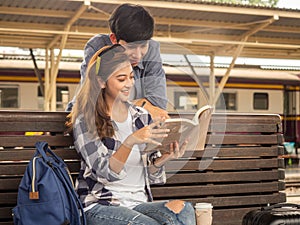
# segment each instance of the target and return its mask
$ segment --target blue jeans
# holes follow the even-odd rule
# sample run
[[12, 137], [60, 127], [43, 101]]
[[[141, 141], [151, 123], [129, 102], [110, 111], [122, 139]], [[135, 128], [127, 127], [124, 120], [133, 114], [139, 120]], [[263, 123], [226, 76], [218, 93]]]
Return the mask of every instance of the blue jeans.
[[177, 214], [165, 206], [166, 202], [147, 202], [139, 205], [132, 209], [127, 208], [120, 206], [107, 206], [98, 204], [86, 212], [85, 212], [87, 220], [87, 225], [196, 225], [194, 209], [191, 203], [186, 202], [184, 208]]

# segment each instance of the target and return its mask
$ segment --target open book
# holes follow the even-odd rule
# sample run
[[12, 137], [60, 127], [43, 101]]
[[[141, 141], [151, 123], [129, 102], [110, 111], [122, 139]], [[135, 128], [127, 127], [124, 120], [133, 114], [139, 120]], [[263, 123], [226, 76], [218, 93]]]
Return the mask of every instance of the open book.
[[162, 125], [161, 128], [171, 129], [167, 137], [163, 138], [155, 139], [159, 142], [163, 144], [161, 146], [157, 146], [152, 144], [148, 144], [145, 151], [154, 151], [152, 150], [168, 151], [169, 149], [170, 143], [178, 141], [180, 147], [186, 139], [188, 142], [188, 148], [194, 150], [203, 150], [205, 145], [206, 138], [211, 116], [213, 109], [211, 105], [205, 105], [198, 110], [195, 114], [192, 120], [185, 118], [174, 118], [166, 119]]

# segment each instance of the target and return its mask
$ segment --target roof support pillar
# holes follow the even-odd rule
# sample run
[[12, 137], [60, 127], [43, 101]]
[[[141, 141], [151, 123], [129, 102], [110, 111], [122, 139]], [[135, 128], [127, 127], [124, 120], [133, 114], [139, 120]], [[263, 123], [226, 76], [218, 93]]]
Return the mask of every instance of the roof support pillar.
[[50, 51], [50, 68], [49, 81], [48, 86], [49, 84], [47, 91], [48, 91], [47, 95], [47, 99], [45, 99], [46, 105], [47, 103], [49, 108], [48, 111], [53, 111], [52, 106], [52, 100], [54, 96], [52, 93], [54, 87], [53, 86], [54, 84], [56, 89], [56, 82], [54, 82], [52, 81], [54, 72], [55, 60], [55, 55], [53, 47]]
[[[215, 96], [214, 99], [213, 103], [215, 104], [217, 101], [226, 84], [229, 77], [230, 73], [234, 66], [236, 60], [242, 51], [245, 45], [243, 44], [239, 44], [241, 45], [238, 45], [233, 55], [233, 57], [229, 67], [228, 68], [220, 83]], [[243, 42], [247, 42], [248, 38], [252, 35], [256, 33], [260, 30], [266, 27], [272, 23], [276, 20], [277, 20], [280, 18], [276, 15], [273, 16], [273, 17], [263, 23], [260, 24], [256, 26], [250, 30], [244, 33], [241, 37], [241, 41]]]
[[214, 64], [214, 57], [215, 57], [213, 53], [211, 56], [210, 54], [210, 68], [209, 85], [209, 103], [211, 106], [215, 106], [214, 100], [215, 92], [215, 81]]
[[190, 62], [187, 56], [187, 55], [184, 54], [184, 57], [188, 64], [188, 65], [192, 72], [194, 80], [196, 81], [200, 88], [200, 92], [201, 91], [204, 98], [208, 101], [209, 96], [208, 95], [207, 91], [203, 85], [201, 81], [197, 75], [196, 71], [195, 71], [193, 66]]
[[47, 47], [45, 50], [45, 61], [44, 82], [44, 111], [48, 111], [50, 110], [50, 106], [48, 101], [46, 100], [49, 99], [48, 93], [49, 94], [50, 79], [49, 72], [49, 50]]
[[[68, 34], [64, 35], [63, 36], [58, 56], [56, 58], [56, 62], [54, 62], [54, 57], [53, 60], [53, 64], [51, 65], [50, 84], [49, 92], [47, 96], [48, 96], [47, 102], [48, 101], [52, 102], [51, 103], [50, 107], [50, 111], [56, 111], [56, 81], [58, 73], [59, 65], [60, 59], [61, 61], [62, 51], [65, 46], [67, 40]], [[54, 56], [54, 52], [53, 50], [53, 54]]]
[[[52, 64], [51, 62], [51, 66], [50, 83], [50, 88], [48, 89], [47, 98], [45, 98], [45, 102], [47, 105], [49, 101], [51, 103], [49, 111], [56, 111], [56, 81], [58, 73], [60, 60], [61, 60], [62, 52], [65, 47], [68, 37], [68, 32], [69, 32], [72, 25], [82, 14], [89, 6], [89, 1], [85, 1], [84, 3], [69, 20], [66, 24], [64, 30], [65, 31], [63, 35], [56, 35], [54, 39], [51, 41], [47, 47], [47, 49], [49, 48], [53, 50], [53, 48], [57, 41], [61, 38], [61, 40], [59, 52], [57, 57], [56, 58], [56, 62]], [[53, 53], [54, 55], [54, 50]]]

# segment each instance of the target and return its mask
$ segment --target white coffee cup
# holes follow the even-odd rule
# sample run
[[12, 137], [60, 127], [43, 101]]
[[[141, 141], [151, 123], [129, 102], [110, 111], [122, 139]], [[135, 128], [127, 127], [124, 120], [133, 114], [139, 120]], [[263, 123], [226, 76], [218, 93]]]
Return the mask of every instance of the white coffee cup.
[[197, 225], [212, 225], [212, 209], [213, 207], [211, 203], [196, 203], [195, 207], [195, 211], [196, 215]]

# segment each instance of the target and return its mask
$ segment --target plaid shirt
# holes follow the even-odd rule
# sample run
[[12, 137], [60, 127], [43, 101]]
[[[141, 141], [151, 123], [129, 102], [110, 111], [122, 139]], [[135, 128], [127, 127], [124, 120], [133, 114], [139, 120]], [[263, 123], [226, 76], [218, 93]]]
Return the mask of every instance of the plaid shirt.
[[[104, 188], [104, 185], [109, 182], [112, 182], [123, 179], [127, 175], [125, 170], [123, 170], [118, 174], [112, 171], [109, 166], [109, 159], [113, 154], [120, 147], [121, 143], [116, 137], [110, 138], [103, 138], [101, 141], [100, 138], [91, 138], [91, 136], [88, 132], [84, 120], [82, 113], [77, 119], [73, 128], [73, 132], [75, 143], [75, 147], [81, 158], [81, 167], [79, 175], [76, 181], [76, 190], [85, 208], [94, 203], [97, 203], [105, 205], [117, 205], [114, 201], [114, 197], [111, 192]], [[150, 174], [149, 167], [151, 161], [159, 156], [160, 152], [154, 152], [150, 154], [142, 154], [142, 158], [144, 166], [146, 184], [145, 188], [148, 198], [148, 202], [153, 200], [150, 188], [150, 184], [160, 184], [165, 183], [166, 179], [165, 172], [163, 167], [154, 174]], [[131, 114], [133, 121], [133, 132], [151, 123], [152, 121], [150, 114], [145, 109], [131, 105], [129, 105], [129, 113]], [[118, 130], [116, 123], [112, 120], [114, 129]], [[145, 144], [144, 144], [139, 147], [145, 147]]]

